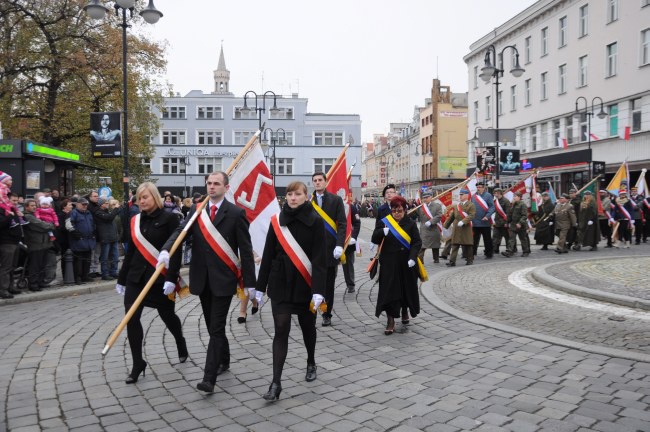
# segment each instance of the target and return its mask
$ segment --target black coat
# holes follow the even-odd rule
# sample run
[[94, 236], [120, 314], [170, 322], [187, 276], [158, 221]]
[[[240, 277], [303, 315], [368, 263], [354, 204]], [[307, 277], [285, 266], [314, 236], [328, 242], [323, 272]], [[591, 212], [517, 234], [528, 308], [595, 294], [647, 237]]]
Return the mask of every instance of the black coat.
[[375, 229], [382, 228], [384, 227], [384, 223], [382, 221], [383, 218], [392, 213], [389, 204], [385, 203], [380, 206], [379, 206], [377, 211]]
[[[231, 296], [235, 294], [238, 284], [238, 278], [213, 250], [204, 236], [196, 220], [189, 230], [192, 236], [192, 257], [189, 276], [190, 292], [195, 295], [200, 295], [205, 289], [209, 289], [214, 296]], [[245, 288], [254, 288], [256, 284], [254, 259], [249, 229], [249, 223], [244, 210], [224, 199], [219, 206], [213, 224], [238, 256], [241, 262], [241, 272]], [[170, 250], [174, 242], [196, 211], [196, 204], [191, 209], [186, 219], [164, 245], [163, 249]], [[179, 258], [175, 268], [179, 268], [181, 263]], [[209, 208], [207, 204], [204, 210], [208, 215]], [[173, 214], [168, 213], [172, 217], [177, 217]], [[174, 268], [171, 262], [170, 267]]]
[[[125, 301], [126, 305], [132, 304], [140, 293], [155, 271], [155, 267], [148, 262], [135, 246], [133, 239], [129, 237], [127, 251], [118, 276], [118, 283], [126, 286]], [[142, 212], [140, 223], [140, 230], [142, 234], [156, 249], [160, 250], [167, 240], [175, 231], [179, 224], [178, 218], [174, 215], [165, 212], [160, 208], [149, 214]], [[158, 307], [162, 306], [173, 307], [174, 302], [164, 295], [162, 287], [165, 281], [177, 282], [178, 278], [181, 259], [181, 253], [175, 253], [170, 259], [170, 268], [166, 271], [166, 276], [160, 275], [146, 296], [143, 305], [151, 307]]]
[[409, 259], [417, 262], [417, 256], [422, 244], [416, 222], [405, 216], [398, 225], [411, 237], [410, 249], [406, 248], [391, 232], [385, 237], [383, 227], [375, 229], [372, 236], [372, 243], [379, 244], [384, 240], [379, 259], [379, 288], [376, 309], [376, 317], [380, 316], [383, 310], [391, 316], [396, 317], [400, 316], [400, 306], [407, 306], [410, 314], [413, 318], [420, 312], [419, 297], [417, 282], [418, 278], [417, 264], [411, 268], [407, 267]]
[[113, 243], [118, 241], [118, 236], [117, 229], [113, 222], [120, 210], [116, 208], [111, 210], [101, 208], [101, 206], [94, 214], [96, 229], [96, 237], [98, 242], [103, 243]]
[[[361, 224], [360, 220], [359, 213], [355, 205], [350, 204], [350, 218], [352, 226], [351, 237], [357, 240], [360, 232]], [[352, 251], [356, 251], [356, 245], [347, 245], [346, 252]]]
[[[339, 265], [340, 261], [333, 258], [333, 251], [336, 246], [344, 247], [346, 235], [347, 220], [345, 214], [345, 205], [340, 196], [325, 191], [323, 195], [322, 205], [321, 207], [326, 214], [337, 224], [336, 240], [331, 233], [325, 230], [325, 237], [327, 266], [331, 267]], [[317, 203], [316, 193], [314, 192], [312, 200]]]
[[326, 256], [327, 252], [323, 246], [326, 236], [332, 236], [325, 231], [322, 221], [309, 201], [295, 209], [290, 209], [286, 203], [280, 214], [280, 225], [287, 227], [310, 260], [312, 267], [312, 284], [310, 288], [279, 242], [273, 228], [269, 226], [257, 283], [257, 290], [266, 292], [268, 286], [268, 295], [274, 302], [299, 303], [309, 304], [313, 294], [324, 295], [326, 276]]
[[542, 202], [539, 207], [536, 215], [535, 216], [539, 222], [536, 223], [535, 228], [535, 233], [534, 237], [536, 241], [536, 244], [548, 245], [553, 244], [555, 236], [555, 230], [553, 225], [548, 224], [553, 221], [553, 211], [555, 206], [550, 199]]

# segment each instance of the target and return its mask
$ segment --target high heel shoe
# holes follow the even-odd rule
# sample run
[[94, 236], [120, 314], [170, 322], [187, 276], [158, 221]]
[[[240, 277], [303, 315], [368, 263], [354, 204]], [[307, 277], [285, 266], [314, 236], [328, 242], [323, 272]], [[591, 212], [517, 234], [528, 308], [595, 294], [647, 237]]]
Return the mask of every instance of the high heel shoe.
[[254, 301], [251, 310], [251, 311], [253, 315], [257, 313], [259, 309], [258, 307], [258, 303]]
[[247, 318], [246, 316], [240, 316], [237, 318], [237, 322], [240, 324], [242, 324], [246, 322]]
[[279, 399], [282, 389], [281, 385], [278, 383], [272, 382], [267, 393], [263, 395], [263, 398], [268, 401], [275, 401]]
[[187, 361], [188, 357], [188, 352], [185, 339], [183, 337], [180, 344], [177, 343], [177, 348], [178, 352], [179, 360], [180, 363], [184, 363]]
[[393, 334], [394, 330], [395, 322], [393, 317], [388, 317], [387, 326], [384, 332], [386, 334], [384, 335], [389, 335]]
[[142, 361], [142, 363], [137, 366], [134, 365], [134, 366], [131, 372], [125, 381], [126, 384], [132, 384], [137, 383], [140, 374], [141, 372], [144, 378], [147, 365], [146, 361]]

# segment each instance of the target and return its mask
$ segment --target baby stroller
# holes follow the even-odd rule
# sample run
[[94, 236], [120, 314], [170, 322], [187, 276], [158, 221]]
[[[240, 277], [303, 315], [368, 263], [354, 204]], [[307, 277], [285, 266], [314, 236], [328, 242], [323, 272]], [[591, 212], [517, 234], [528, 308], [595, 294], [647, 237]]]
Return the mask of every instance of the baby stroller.
[[27, 247], [23, 242], [19, 242], [19, 246], [14, 256], [13, 271], [10, 276], [11, 280], [10, 283], [10, 287], [15, 287], [16, 289], [25, 290], [28, 286], [28, 280], [26, 275], [27, 271], [28, 260]]

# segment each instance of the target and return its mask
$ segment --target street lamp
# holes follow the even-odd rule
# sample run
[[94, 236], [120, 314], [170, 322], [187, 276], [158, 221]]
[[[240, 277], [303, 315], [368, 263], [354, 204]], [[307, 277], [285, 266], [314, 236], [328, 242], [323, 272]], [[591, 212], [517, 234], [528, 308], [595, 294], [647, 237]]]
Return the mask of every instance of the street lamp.
[[[134, 11], [135, 0], [115, 0], [114, 8], [117, 17], [122, 11], [122, 23], [118, 25], [122, 26], [122, 57], [123, 91], [123, 129], [122, 133], [123, 139], [123, 169], [124, 197], [125, 203], [129, 201], [129, 174], [128, 159], [129, 155], [128, 146], [128, 109], [127, 86], [127, 39], [126, 32], [128, 27], [126, 10], [129, 10], [131, 19]], [[109, 9], [104, 6], [99, 0], [91, 0], [83, 9], [91, 19], [98, 20], [104, 18]], [[150, 24], [155, 24], [163, 15], [160, 11], [155, 8], [153, 0], [149, 0], [148, 6], [139, 13], [146, 22]]]
[[181, 167], [183, 169], [184, 177], [184, 198], [188, 197], [189, 195], [188, 187], [187, 182], [187, 168], [191, 165], [189, 161], [189, 156], [188, 158], [187, 156], [180, 159]]
[[[593, 160], [591, 152], [591, 117], [595, 115], [595, 104], [596, 100], [600, 100], [600, 110], [597, 116], [599, 119], [603, 119], [608, 116], [604, 109], [604, 105], [603, 100], [599, 96], [595, 96], [592, 100], [591, 105], [591, 110], [589, 110], [587, 98], [580, 96], [575, 100], [575, 112], [574, 116], [581, 120], [582, 116], [586, 116], [588, 124], [587, 131], [587, 136], [590, 161], [589, 166], [589, 178], [592, 174], [591, 167]], [[584, 101], [584, 110], [579, 110], [579, 104], [580, 100]]]
[[510, 72], [515, 78], [521, 77], [525, 70], [520, 66], [519, 59], [519, 54], [517, 48], [513, 45], [505, 46], [498, 55], [498, 61], [499, 67], [496, 67], [497, 58], [496, 48], [492, 43], [487, 49], [484, 59], [484, 66], [481, 70], [480, 76], [486, 84], [493, 78], [495, 78], [496, 94], [495, 100], [496, 128], [496, 183], [499, 184], [500, 165], [499, 160], [499, 105], [498, 101], [499, 89], [500, 84], [499, 79], [504, 75], [503, 56], [504, 52], [508, 49], [514, 50], [515, 56], [515, 63]]
[[[273, 95], [273, 107], [269, 109], [271, 113], [275, 113], [281, 111], [277, 106], [277, 95], [272, 91], [267, 91], [261, 96], [262, 100], [262, 105], [263, 106], [259, 107], [258, 102], [258, 94], [254, 91], [250, 90], [245, 93], [244, 98], [244, 105], [239, 111], [246, 114], [254, 109], [257, 113], [258, 121], [258, 130], [262, 130], [262, 118], [261, 114], [266, 111], [266, 98], [267, 94]], [[247, 102], [248, 95], [252, 93], [255, 97], [255, 107], [253, 108], [248, 107]]]
[[276, 164], [276, 145], [278, 141], [279, 134], [282, 133], [282, 139], [279, 140], [281, 145], [286, 145], [287, 141], [286, 136], [286, 132], [283, 128], [279, 128], [274, 131], [270, 128], [266, 128], [262, 135], [266, 136], [267, 132], [270, 132], [270, 136], [267, 140], [267, 144], [270, 140], [272, 148], [272, 160], [271, 164], [272, 172], [272, 177], [274, 186], [275, 188]]

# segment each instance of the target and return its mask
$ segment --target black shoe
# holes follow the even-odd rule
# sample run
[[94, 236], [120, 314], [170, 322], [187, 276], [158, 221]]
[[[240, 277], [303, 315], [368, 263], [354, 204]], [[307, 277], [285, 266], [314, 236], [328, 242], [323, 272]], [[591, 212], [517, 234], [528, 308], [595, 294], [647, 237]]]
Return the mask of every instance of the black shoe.
[[259, 309], [258, 307], [254, 306], [251, 309], [251, 311], [253, 315], [257, 313]]
[[640, 245], [640, 241], [635, 241], [635, 245]]
[[563, 253], [562, 250], [558, 249], [555, 249], [554, 251], [559, 254]]
[[220, 364], [217, 369], [217, 375], [220, 375], [224, 373], [229, 370], [229, 364]]
[[468, 261], [467, 260], [466, 265], [472, 265], [473, 263], [473, 261]]
[[268, 401], [275, 401], [279, 399], [282, 389], [281, 385], [278, 383], [272, 382], [269, 388], [269, 389], [266, 394], [263, 395], [263, 398]]
[[527, 253], [525, 252], [521, 254], [521, 257], [527, 257], [531, 254], [529, 253]]
[[22, 294], [23, 292], [23, 291], [19, 289], [14, 287], [10, 287], [8, 290], [9, 293], [12, 294]]
[[240, 324], [242, 324], [246, 322], [247, 318], [246, 316], [240, 316], [237, 318], [237, 322]]
[[543, 245], [543, 247], [539, 250], [548, 250], [548, 249], [547, 245]]
[[141, 361], [143, 362], [136, 367], [135, 365], [134, 367], [129, 375], [125, 381], [126, 384], [132, 384], [137, 383], [140, 373], [142, 373], [143, 377], [145, 376], [145, 372], [147, 364], [145, 361]]
[[109, 276], [103, 276], [102, 275], [101, 280], [108, 281], [112, 280], [114, 279]]
[[456, 266], [455, 262], [449, 262], [445, 264], [447, 265], [445, 266], [452, 267]]
[[441, 255], [440, 258], [444, 260], [446, 260], [449, 258], [447, 256]]
[[81, 278], [81, 282], [83, 283], [87, 283], [95, 281], [94, 280], [94, 279], [90, 277], [83, 277], [85, 278]]
[[36, 292], [42, 291], [42, 288], [41, 288], [37, 286], [35, 287], [29, 287], [29, 291]]
[[308, 364], [307, 367], [305, 378], [306, 381], [309, 382], [316, 380], [317, 376], [317, 368], [315, 364]]
[[593, 246], [588, 250], [592, 251], [596, 251], [598, 248], [597, 246]]
[[182, 338], [180, 344], [177, 344], [177, 349], [180, 363], [185, 363], [187, 360], [189, 354], [187, 349], [186, 342], [184, 338]]
[[579, 245], [575, 245], [571, 248], [575, 251], [579, 251], [581, 250], [581, 246]]
[[1, 291], [0, 292], [0, 299], [10, 299], [14, 298], [13, 294], [12, 294], [7, 291], [3, 291], [5, 290]]
[[203, 391], [207, 393], [213, 393], [214, 391], [214, 387], [215, 385], [207, 381], [203, 381], [196, 385], [196, 389]]
[[507, 251], [503, 251], [505, 252], [501, 252], [501, 255], [507, 258], [510, 258], [512, 255], [513, 254]]
[[604, 247], [606, 248], [613, 248], [613, 245], [609, 244]]
[[355, 287], [353, 286], [351, 286], [347, 288], [347, 293], [354, 293], [355, 291]]
[[322, 327], [331, 326], [331, 317], [327, 316], [323, 316]]
[[434, 261], [434, 265], [435, 264], [439, 263], [439, 259], [434, 259], [433, 263]]

